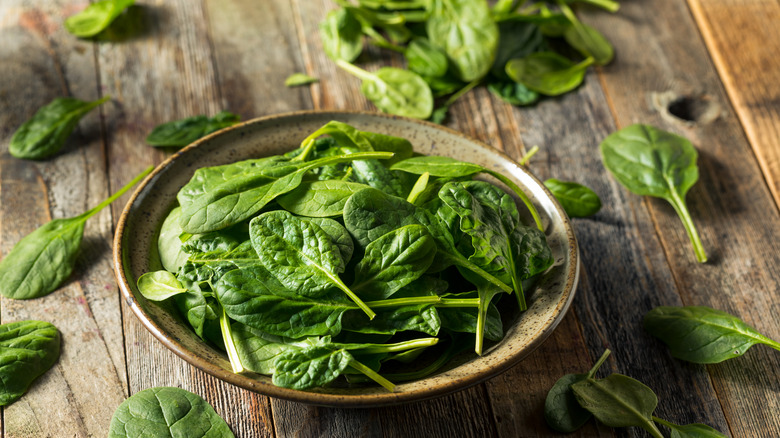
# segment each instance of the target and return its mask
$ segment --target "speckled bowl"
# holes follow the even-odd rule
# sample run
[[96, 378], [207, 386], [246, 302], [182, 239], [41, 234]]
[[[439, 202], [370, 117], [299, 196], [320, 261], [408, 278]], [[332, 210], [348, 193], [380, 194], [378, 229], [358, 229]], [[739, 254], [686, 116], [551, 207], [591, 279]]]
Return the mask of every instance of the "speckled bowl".
[[[175, 154], [163, 163], [137, 188], [120, 218], [115, 236], [113, 253], [116, 276], [126, 303], [151, 333], [176, 354], [200, 369], [227, 382], [265, 395], [316, 405], [343, 407], [366, 407], [391, 405], [437, 397], [474, 385], [500, 373], [518, 363], [544, 341], [561, 320], [573, 299], [579, 271], [577, 243], [569, 220], [557, 202], [535, 177], [504, 155], [455, 131], [434, 124], [374, 113], [342, 112], [297, 112], [255, 119], [221, 131], [204, 138]], [[451, 157], [493, 168], [513, 179], [533, 201], [540, 213], [555, 260], [554, 266], [544, 275], [528, 298], [529, 308], [512, 321], [503, 340], [487, 349], [481, 358], [472, 353], [458, 356], [441, 372], [422, 380], [398, 384], [396, 391], [391, 393], [378, 386], [329, 388], [310, 391], [293, 390], [274, 386], [268, 376], [233, 374], [226, 355], [201, 340], [179, 316], [144, 298], [137, 289], [136, 280], [143, 273], [160, 268], [156, 252], [156, 241], [161, 223], [176, 203], [176, 194], [198, 168], [286, 152], [298, 146], [307, 135], [331, 120], [342, 121], [362, 130], [378, 132], [408, 138], [417, 152]]]

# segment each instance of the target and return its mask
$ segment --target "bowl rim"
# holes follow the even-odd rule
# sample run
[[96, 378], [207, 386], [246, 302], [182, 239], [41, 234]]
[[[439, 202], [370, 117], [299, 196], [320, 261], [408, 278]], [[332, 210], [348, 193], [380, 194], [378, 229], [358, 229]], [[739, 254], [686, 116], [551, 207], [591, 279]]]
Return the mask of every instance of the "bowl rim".
[[257, 117], [220, 130], [199, 139], [168, 157], [138, 184], [122, 211], [115, 229], [112, 252], [115, 277], [125, 302], [148, 331], [167, 348], [191, 365], [230, 384], [267, 396], [314, 405], [347, 408], [362, 408], [388, 406], [436, 398], [474, 386], [500, 374], [516, 365], [529, 355], [545, 341], [565, 316], [574, 298], [580, 274], [579, 249], [570, 220], [558, 202], [541, 181], [523, 166], [516, 167], [538, 184], [552, 201], [554, 207], [562, 219], [568, 244], [568, 255], [573, 271], [567, 272], [563, 293], [566, 299], [556, 304], [560, 309], [540, 327], [537, 337], [510, 358], [487, 369], [458, 378], [437, 386], [402, 392], [348, 395], [306, 391], [280, 387], [253, 379], [249, 376], [234, 373], [223, 368], [190, 351], [177, 340], [167, 334], [143, 309], [137, 302], [130, 285], [123, 261], [123, 237], [131, 211], [136, 201], [152, 180], [180, 155], [198, 147], [215, 136], [253, 124], [294, 117], [319, 116], [332, 113], [335, 119], [341, 116], [363, 116], [396, 120], [420, 124], [462, 138], [511, 163], [518, 164], [503, 152], [456, 130], [427, 121], [368, 111], [330, 110], [301, 110]]

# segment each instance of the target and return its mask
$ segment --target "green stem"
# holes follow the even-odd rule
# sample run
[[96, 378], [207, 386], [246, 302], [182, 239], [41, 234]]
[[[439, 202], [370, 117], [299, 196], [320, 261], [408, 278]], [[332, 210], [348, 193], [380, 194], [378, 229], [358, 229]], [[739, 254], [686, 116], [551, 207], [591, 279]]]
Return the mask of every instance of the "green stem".
[[475, 346], [475, 352], [481, 357], [484, 343], [484, 329], [486, 318], [487, 310], [489, 305], [489, 301], [488, 304], [483, 306], [481, 304], [478, 308], [478, 315], [475, 337], [476, 337]]
[[606, 349], [602, 355], [593, 366], [587, 375], [587, 378], [593, 378], [595, 374], [606, 360], [610, 354], [612, 352], [608, 349]]
[[245, 369], [242, 364], [238, 353], [232, 338], [232, 330], [230, 325], [230, 321], [223, 307], [219, 320], [220, 327], [222, 334], [224, 344], [234, 373], [238, 374], [243, 373]]
[[676, 190], [672, 189], [671, 192], [671, 198], [667, 199], [672, 205], [683, 223], [684, 227], [693, 246], [696, 257], [699, 263], [704, 263], [708, 260], [703, 246], [696, 228], [685, 203]]
[[340, 59], [335, 62], [341, 68], [345, 70], [355, 76], [363, 80], [372, 81], [376, 79], [375, 75], [352, 64]]
[[521, 166], [525, 166], [528, 162], [540, 149], [538, 145], [534, 145], [518, 162]]
[[434, 295], [429, 296], [401, 298], [379, 300], [366, 302], [367, 305], [373, 308], [402, 307], [400, 306], [411, 305], [438, 304], [442, 301], [441, 297]]
[[110, 204], [120, 197], [126, 192], [140, 181], [150, 173], [154, 168], [154, 166], [150, 166], [143, 171], [138, 175], [130, 182], [108, 198], [103, 201], [95, 207], [83, 214], [82, 215], [84, 221], [91, 217]]
[[578, 0], [582, 3], [587, 4], [594, 6], [599, 7], [613, 13], [619, 11], [620, 5], [618, 2], [610, 0]]
[[424, 172], [416, 181], [407, 198], [407, 202], [413, 204], [426, 188], [429, 180], [430, 175], [429, 172]]
[[336, 284], [338, 288], [342, 290], [356, 305], [368, 315], [369, 319], [373, 320], [376, 314], [370, 307], [342, 282], [340, 278], [336, 275], [332, 275], [324, 270], [323, 270], [330, 279]]
[[368, 354], [389, 353], [405, 351], [413, 349], [430, 347], [436, 345], [440, 339], [434, 337], [432, 338], [424, 338], [390, 344], [378, 345], [366, 348], [359, 349], [360, 354]]
[[479, 298], [462, 298], [458, 299], [442, 298], [440, 303], [434, 305], [438, 308], [451, 308], [474, 307], [478, 307], [480, 302]]
[[515, 293], [519, 308], [520, 311], [524, 311], [527, 310], [527, 305], [522, 286], [522, 283], [515, 284], [515, 277], [513, 277], [513, 284], [515, 288]]
[[388, 390], [388, 391], [393, 392], [395, 388], [394, 384], [380, 375], [372, 369], [353, 359], [349, 362], [349, 366], [362, 373], [374, 381]]
[[448, 107], [452, 105], [456, 100], [469, 91], [481, 83], [482, 78], [473, 81], [469, 83], [459, 90], [450, 96], [445, 103], [444, 106]]
[[497, 172], [485, 168], [484, 171], [497, 179], [509, 187], [522, 201], [524, 203], [531, 214], [537, 227], [540, 231], [544, 231], [543, 225], [537, 210], [530, 200], [520, 187], [507, 177]]

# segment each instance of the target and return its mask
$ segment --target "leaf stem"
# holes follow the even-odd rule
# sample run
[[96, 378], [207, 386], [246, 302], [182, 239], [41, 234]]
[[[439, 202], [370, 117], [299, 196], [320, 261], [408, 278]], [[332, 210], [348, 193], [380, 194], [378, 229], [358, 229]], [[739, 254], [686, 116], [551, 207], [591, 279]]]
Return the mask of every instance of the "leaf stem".
[[335, 62], [341, 68], [345, 70], [355, 76], [363, 80], [371, 81], [376, 80], [375, 75], [352, 64], [340, 59]]
[[150, 166], [144, 170], [126, 185], [118, 191], [103, 201], [95, 207], [82, 214], [83, 220], [86, 220], [94, 215], [117, 199], [121, 196], [145, 177], [154, 169], [154, 166]]
[[388, 390], [388, 391], [393, 392], [395, 388], [394, 384], [380, 375], [376, 372], [370, 368], [354, 359], [349, 361], [349, 366], [362, 373], [374, 381]]
[[429, 347], [437, 344], [440, 339], [433, 337], [423, 338], [391, 344], [381, 344], [370, 347], [358, 349], [361, 354], [367, 354], [388, 353], [405, 351], [413, 349]]
[[245, 369], [242, 364], [239, 355], [232, 338], [232, 331], [229, 319], [224, 308], [223, 307], [219, 320], [221, 330], [224, 344], [234, 373], [238, 374], [243, 373]]
[[323, 271], [334, 283], [340, 289], [362, 310], [368, 315], [369, 319], [373, 320], [376, 314], [373, 310], [348, 287], [342, 282], [338, 275], [332, 275], [326, 271]]
[[[667, 199], [672, 205], [683, 223], [685, 229], [692, 244], [698, 263], [705, 263], [708, 259], [701, 241], [697, 230], [684, 201], [675, 189], [671, 189], [671, 198]], [[670, 187], [673, 187], [670, 183]]]
[[520, 188], [520, 187], [507, 177], [497, 172], [485, 168], [484, 171], [497, 179], [509, 187], [522, 201], [524, 203], [531, 214], [537, 227], [540, 231], [544, 231], [543, 225], [537, 210], [526, 194]]
[[530, 160], [540, 149], [538, 145], [534, 145], [518, 162], [521, 166], [525, 166]]
[[442, 298], [440, 303], [434, 305], [438, 308], [450, 308], [473, 307], [479, 307], [480, 298], [462, 298], [458, 299], [450, 298]]
[[595, 374], [600, 368], [606, 360], [612, 351], [606, 348], [602, 355], [593, 366], [587, 375], [587, 378], [593, 378]]

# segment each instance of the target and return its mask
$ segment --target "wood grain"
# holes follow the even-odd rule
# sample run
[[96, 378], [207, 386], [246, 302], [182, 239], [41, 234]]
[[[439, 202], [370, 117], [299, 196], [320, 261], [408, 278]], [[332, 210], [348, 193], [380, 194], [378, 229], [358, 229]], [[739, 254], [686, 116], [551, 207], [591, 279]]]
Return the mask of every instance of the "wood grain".
[[759, 162], [776, 203], [780, 203], [780, 118], [780, 90], [777, 86], [780, 81], [780, 70], [777, 63], [777, 55], [780, 51], [780, 2], [773, 0], [706, 0], [688, 0], [691, 10], [736, 113]]
[[[661, 283], [662, 290], [632, 281], [625, 282], [643, 293], [632, 292], [639, 306], [664, 304], [708, 305], [737, 315], [771, 337], [778, 338], [777, 292], [779, 255], [776, 240], [768, 237], [780, 232], [777, 209], [765, 184], [751, 149], [742, 132], [686, 5], [672, 1], [657, 1], [655, 14], [647, 14], [646, 6], [640, 2], [622, 2], [620, 13], [614, 17], [592, 14], [590, 22], [604, 31], [615, 45], [620, 61], [603, 69], [604, 91], [620, 128], [634, 122], [650, 123], [688, 137], [699, 150], [700, 181], [688, 194], [688, 203], [710, 257], [708, 264], [697, 264], [686, 235], [674, 211], [665, 202], [624, 195], [632, 210], [638, 213], [648, 211], [653, 220], [654, 230], [645, 229], [632, 240], [646, 243], [653, 234], [661, 243], [674, 283]], [[658, 355], [658, 366], [647, 366], [640, 360], [634, 366], [639, 370], [669, 370], [679, 375], [699, 376], [708, 370], [718, 399], [700, 393], [671, 379], [659, 382], [659, 398], [674, 403], [672, 409], [661, 404], [660, 415], [682, 415], [681, 422], [699, 417], [702, 407], [722, 408], [733, 436], [780, 436], [780, 418], [774, 415], [780, 402], [776, 395], [780, 389], [775, 378], [780, 357], [759, 349], [737, 360], [706, 368], [682, 363], [668, 357], [668, 352], [649, 341], [645, 352], [632, 353], [633, 360]], [[674, 122], [651, 105], [642, 105], [655, 92], [669, 92], [688, 97], [705, 96], [723, 109], [720, 118], [711, 123]], [[673, 402], [688, 393], [695, 394], [699, 401], [687, 407]], [[655, 276], [666, 271], [657, 261], [649, 264]], [[725, 431], [723, 419], [713, 418], [704, 420]], [[655, 249], [646, 249], [636, 256], [647, 257], [657, 253]], [[629, 339], [634, 342], [641, 337], [641, 330]], [[592, 328], [608, 326], [593, 323]]]
[[[61, 26], [62, 20], [80, 7], [66, 2], [11, 2], [0, 4], [0, 40], [0, 53], [4, 66], [0, 71], [0, 117], [2, 154], [0, 158], [0, 236], [4, 255], [22, 237], [50, 219], [75, 216], [92, 207], [108, 196], [103, 142], [101, 138], [99, 110], [95, 110], [84, 118], [61, 152], [48, 160], [35, 162], [12, 158], [6, 150], [13, 131], [36, 111], [56, 97], [71, 96], [84, 100], [98, 99], [95, 59], [92, 44], [71, 37]], [[116, 287], [109, 262], [111, 235], [110, 213], [107, 209], [88, 221], [75, 272], [57, 291], [43, 298], [26, 301], [2, 299], [2, 323], [30, 319], [49, 321], [59, 328], [63, 339], [61, 356], [55, 367], [35, 382], [21, 401], [3, 409], [4, 437], [59, 436], [62, 430], [72, 431], [72, 436], [104, 435], [114, 409], [127, 396], [125, 364]]]

